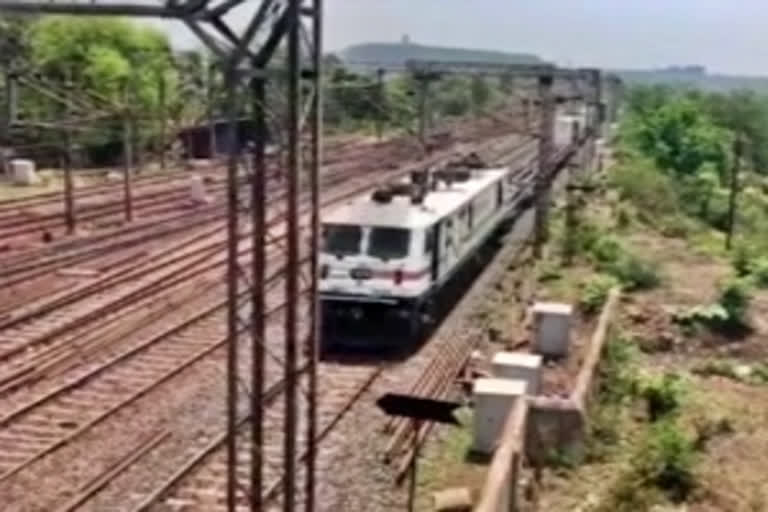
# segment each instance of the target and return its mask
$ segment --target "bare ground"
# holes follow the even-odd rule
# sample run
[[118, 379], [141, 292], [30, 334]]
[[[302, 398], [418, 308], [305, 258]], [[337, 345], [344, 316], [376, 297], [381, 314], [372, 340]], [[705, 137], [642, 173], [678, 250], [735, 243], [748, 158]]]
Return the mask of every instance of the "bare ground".
[[[621, 333], [638, 344], [643, 352], [640, 362], [641, 370], [646, 372], [673, 371], [685, 377], [690, 391], [682, 405], [681, 422], [692, 435], [701, 422], [726, 422], [729, 431], [713, 438], [697, 456], [694, 471], [698, 486], [685, 506], [657, 506], [651, 510], [686, 510], [690, 512], [747, 512], [768, 511], [768, 406], [768, 385], [743, 382], [725, 377], [697, 375], [692, 370], [705, 361], [722, 361], [748, 368], [763, 363], [768, 355], [768, 291], [756, 291], [749, 314], [751, 331], [731, 336], [704, 331], [686, 332], [672, 321], [672, 314], [676, 311], [713, 302], [717, 294], [718, 283], [732, 272], [724, 258], [693, 249], [683, 240], [667, 238], [643, 229], [627, 239], [632, 250], [637, 254], [656, 263], [663, 278], [661, 286], [654, 290], [630, 295], [623, 301], [619, 324]], [[540, 510], [563, 511], [577, 510], [585, 512], [596, 509], [628, 466], [634, 439], [632, 429], [644, 428], [630, 419], [622, 423], [622, 439], [617, 448], [605, 461], [589, 463], [567, 471], [552, 471], [547, 475]]]

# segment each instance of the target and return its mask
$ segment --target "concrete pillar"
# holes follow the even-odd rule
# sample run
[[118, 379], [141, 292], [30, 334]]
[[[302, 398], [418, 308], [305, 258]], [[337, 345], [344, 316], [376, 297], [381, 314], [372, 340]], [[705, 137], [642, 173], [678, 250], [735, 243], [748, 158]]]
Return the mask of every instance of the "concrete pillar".
[[506, 420], [517, 400], [524, 399], [527, 385], [526, 381], [494, 378], [481, 378], [475, 380], [473, 392], [474, 402], [474, 437], [473, 450], [478, 453], [489, 455], [493, 453], [497, 445]]
[[503, 351], [495, 354], [492, 363], [493, 373], [494, 377], [516, 380], [523, 380], [526, 384], [526, 390], [529, 395], [539, 395], [541, 384], [542, 360], [542, 355], [523, 352], [509, 352]]
[[536, 303], [533, 308], [534, 326], [535, 331], [534, 340], [535, 352], [546, 357], [565, 357], [569, 351], [571, 318], [573, 309], [571, 305], [556, 303]]

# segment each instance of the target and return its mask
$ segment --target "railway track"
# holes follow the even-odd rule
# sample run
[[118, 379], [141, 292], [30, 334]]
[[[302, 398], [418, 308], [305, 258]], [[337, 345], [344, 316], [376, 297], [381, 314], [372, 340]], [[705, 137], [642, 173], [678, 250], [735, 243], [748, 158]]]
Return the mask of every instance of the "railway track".
[[[54, 192], [0, 203], [0, 237], [12, 246], [15, 238], [39, 236], [45, 233], [52, 233], [65, 226], [63, 192]], [[132, 185], [134, 214], [136, 218], [157, 217], [190, 208], [189, 189], [190, 171], [177, 171], [165, 174], [134, 178]], [[75, 189], [75, 196], [77, 221], [80, 226], [86, 226], [89, 231], [124, 224], [123, 183], [91, 185]], [[331, 143], [328, 149], [334, 155], [324, 161], [325, 166], [362, 157], [366, 151], [378, 149], [376, 144], [367, 143], [363, 144]], [[221, 195], [226, 189], [226, 182], [222, 168], [211, 165], [198, 170], [206, 182], [207, 193], [214, 199], [224, 199]], [[268, 169], [272, 176], [277, 176], [276, 160], [268, 159]], [[393, 141], [378, 144], [379, 148], [391, 146]]]
[[[186, 507], [202, 510], [220, 509], [226, 502], [226, 457], [224, 447], [227, 432], [221, 431], [210, 439], [191, 449], [184, 465], [166, 479], [131, 509], [134, 512], [161, 510], [176, 510]], [[321, 385], [318, 398], [318, 427], [315, 442], [320, 443], [382, 373], [383, 367], [377, 364], [347, 366], [320, 363], [318, 371], [318, 378]], [[265, 472], [264, 477], [266, 486], [262, 499], [265, 505], [279, 505], [280, 489], [283, 483], [283, 403], [280, 399], [284, 388], [284, 379], [267, 387], [263, 400], [265, 407], [263, 412], [266, 449], [263, 453]], [[250, 417], [244, 414], [239, 421], [238, 443], [242, 448], [238, 463], [237, 472], [246, 482], [249, 471], [251, 448], [247, 421]], [[238, 505], [245, 509], [249, 503], [247, 494], [241, 489], [237, 498]], [[307, 441], [305, 429], [299, 429], [304, 436], [298, 440], [298, 446], [305, 446]], [[307, 407], [304, 395], [300, 395], [298, 407], [303, 410]], [[305, 386], [303, 371], [299, 378], [299, 386]], [[297, 462], [301, 461], [307, 454], [300, 451]]]
[[[64, 227], [63, 192], [54, 192], [0, 203], [0, 239], [4, 240], [6, 251], [18, 244], [13, 240], [40, 238], [43, 232], [52, 233]], [[162, 216], [183, 209], [188, 203], [188, 171], [178, 171], [172, 173], [135, 178], [133, 184], [135, 218]], [[351, 142], [342, 138], [337, 142], [331, 140], [326, 148], [323, 166], [343, 165], [348, 161], [351, 167], [363, 160], [376, 157], [373, 161], [401, 160], [411, 158], [414, 151], [421, 151], [410, 137], [404, 136], [382, 141]], [[122, 184], [91, 185], [76, 190], [75, 197], [78, 222], [83, 223], [90, 229], [101, 229], [123, 223], [123, 195]], [[222, 170], [209, 166], [199, 171], [210, 179], [209, 188], [214, 196], [224, 191], [226, 184], [223, 178], [217, 177]], [[468, 134], [478, 129], [470, 123], [457, 121], [449, 128], [457, 133], [463, 130]], [[441, 133], [432, 144], [437, 149], [455, 141]], [[473, 123], [483, 129], [483, 123], [496, 126], [500, 124], [498, 120], [484, 121]], [[269, 168], [276, 169], [277, 162], [272, 158], [267, 162]]]
[[[34, 251], [27, 251], [0, 259], [3, 263], [0, 273], [0, 299], [5, 295], [6, 310], [12, 305], [18, 305], [70, 286], [76, 282], [77, 273], [91, 274], [96, 277], [114, 266], [147, 257], [146, 245], [182, 234], [185, 230], [201, 228], [224, 219], [223, 204], [201, 207], [191, 216], [186, 212], [169, 219], [164, 219], [156, 225], [145, 223], [98, 235], [89, 236], [86, 240], [66, 240], [52, 247]], [[326, 173], [324, 186], [330, 186], [367, 169], [379, 170], [383, 164], [386, 168], [387, 160], [375, 159], [361, 169], [358, 161], [343, 163]], [[58, 271], [55, 280], [49, 279], [52, 271]], [[73, 275], [66, 275], [66, 271], [74, 268]], [[279, 199], [273, 192], [269, 192], [269, 196]], [[30, 291], [21, 290], [26, 286]], [[403, 157], [399, 153], [393, 157]]]
[[[22, 378], [41, 367], [49, 369], [38, 377], [56, 379], [55, 385], [50, 384], [32, 398], [7, 387], [4, 410], [10, 410], [0, 420], [0, 445], [14, 447], [0, 457], [0, 484], [11, 481], [21, 473], [29, 472], [34, 464], [74, 441], [92, 429], [205, 359], [215, 358], [224, 343], [222, 309], [223, 303], [215, 305], [220, 309], [211, 312], [210, 297], [223, 297], [221, 285], [211, 283], [210, 292], [200, 293], [202, 277], [170, 285], [165, 278], [157, 282], [166, 284], [163, 293], [146, 295], [145, 302], [137, 301], [121, 318], [106, 322], [115, 344], [104, 342], [110, 349], [95, 357], [95, 346], [84, 343], [77, 353], [67, 352], [62, 365], [61, 354], [49, 354], [48, 359], [41, 360], [34, 356], [27, 360], [28, 367], [21, 374]], [[336, 379], [329, 379], [341, 397], [352, 396], [375, 369], [369, 368], [357, 378], [340, 370]], [[195, 487], [183, 476], [156, 495], [159, 502], [165, 503]], [[194, 472], [215, 475], [219, 449], [214, 449], [194, 465]], [[332, 419], [349, 405], [345, 398], [336, 398], [323, 415]], [[151, 451], [165, 443], [168, 438], [160, 433], [156, 445], [153, 437], [141, 445]], [[147, 318], [148, 309], [154, 309], [161, 321], [151, 321], [139, 329], [138, 318]], [[104, 340], [103, 333], [92, 331], [85, 340]], [[58, 335], [62, 341], [67, 334], [75, 338], [76, 332], [67, 327]], [[274, 262], [275, 274], [274, 282], [279, 283], [281, 271], [279, 263]], [[167, 300], [167, 310], [157, 311], [157, 304]], [[360, 176], [360, 183], [370, 186], [370, 177]], [[277, 315], [281, 306], [275, 298], [273, 315]], [[102, 489], [104, 483], [97, 478], [92, 484]], [[333, 421], [322, 420], [320, 432]], [[280, 353], [272, 353], [271, 360], [280, 360]], [[171, 295], [177, 295], [178, 302], [168, 301]], [[135, 331], [129, 337], [125, 332], [133, 327]], [[84, 312], [93, 313], [92, 303]], [[280, 418], [280, 409], [275, 409], [275, 417]], [[29, 367], [29, 361], [34, 362], [35, 368]], [[279, 471], [271, 477], [280, 478]], [[58, 306], [53, 311], [62, 311]]]
[[[134, 265], [129, 269], [121, 269], [95, 282], [67, 291], [64, 295], [48, 297], [43, 301], [6, 314], [0, 322], [0, 363], [6, 363], [0, 367], [0, 391], [28, 382], [32, 375], [39, 375], [39, 368], [47, 360], [60, 358], [60, 353], [92, 330], [91, 321], [107, 318], [109, 323], [120, 322], [125, 314], [137, 308], [148, 308], [158, 295], [170, 292], [178, 293], [174, 286], [207, 274], [209, 280], [217, 278], [216, 270], [223, 270], [225, 241], [219, 233], [218, 240], [197, 236], [187, 243], [196, 242], [184, 248], [184, 252], [167, 256], [153, 255], [147, 259], [147, 264]], [[368, 185], [362, 185], [333, 195], [325, 204], [332, 204], [357, 193]], [[273, 243], [281, 242], [281, 233], [274, 233]], [[22, 353], [11, 365], [7, 361]], [[37, 351], [37, 345], [46, 345], [43, 349]]]

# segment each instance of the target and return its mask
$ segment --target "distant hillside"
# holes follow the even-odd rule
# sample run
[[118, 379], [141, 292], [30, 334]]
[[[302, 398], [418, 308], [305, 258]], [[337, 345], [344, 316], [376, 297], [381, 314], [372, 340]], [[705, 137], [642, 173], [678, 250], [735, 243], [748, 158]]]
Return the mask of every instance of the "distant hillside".
[[375, 62], [384, 65], [402, 65], [409, 59], [492, 62], [516, 64], [538, 64], [543, 62], [536, 55], [485, 50], [432, 46], [416, 44], [405, 41], [400, 43], [367, 43], [350, 46], [337, 54], [346, 64], [354, 66], [355, 63], [368, 62]]
[[720, 92], [738, 89], [751, 89], [759, 91], [768, 92], [768, 77], [709, 74], [705, 68], [700, 66], [689, 66], [685, 67], [674, 67], [652, 70], [617, 70], [612, 72], [621, 77], [628, 84], [661, 84], [685, 86], [716, 92]]

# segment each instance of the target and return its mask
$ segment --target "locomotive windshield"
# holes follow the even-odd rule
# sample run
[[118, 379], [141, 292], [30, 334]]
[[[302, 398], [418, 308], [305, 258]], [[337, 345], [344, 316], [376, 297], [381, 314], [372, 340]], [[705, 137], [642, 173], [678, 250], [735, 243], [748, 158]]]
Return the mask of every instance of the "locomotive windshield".
[[362, 230], [360, 226], [350, 225], [342, 225], [326, 224], [323, 229], [323, 251], [332, 254], [342, 256], [349, 256], [359, 254], [361, 250]]
[[404, 258], [408, 255], [410, 242], [410, 230], [406, 229], [385, 227], [373, 227], [371, 230], [368, 245], [368, 255], [384, 259], [399, 259]]

